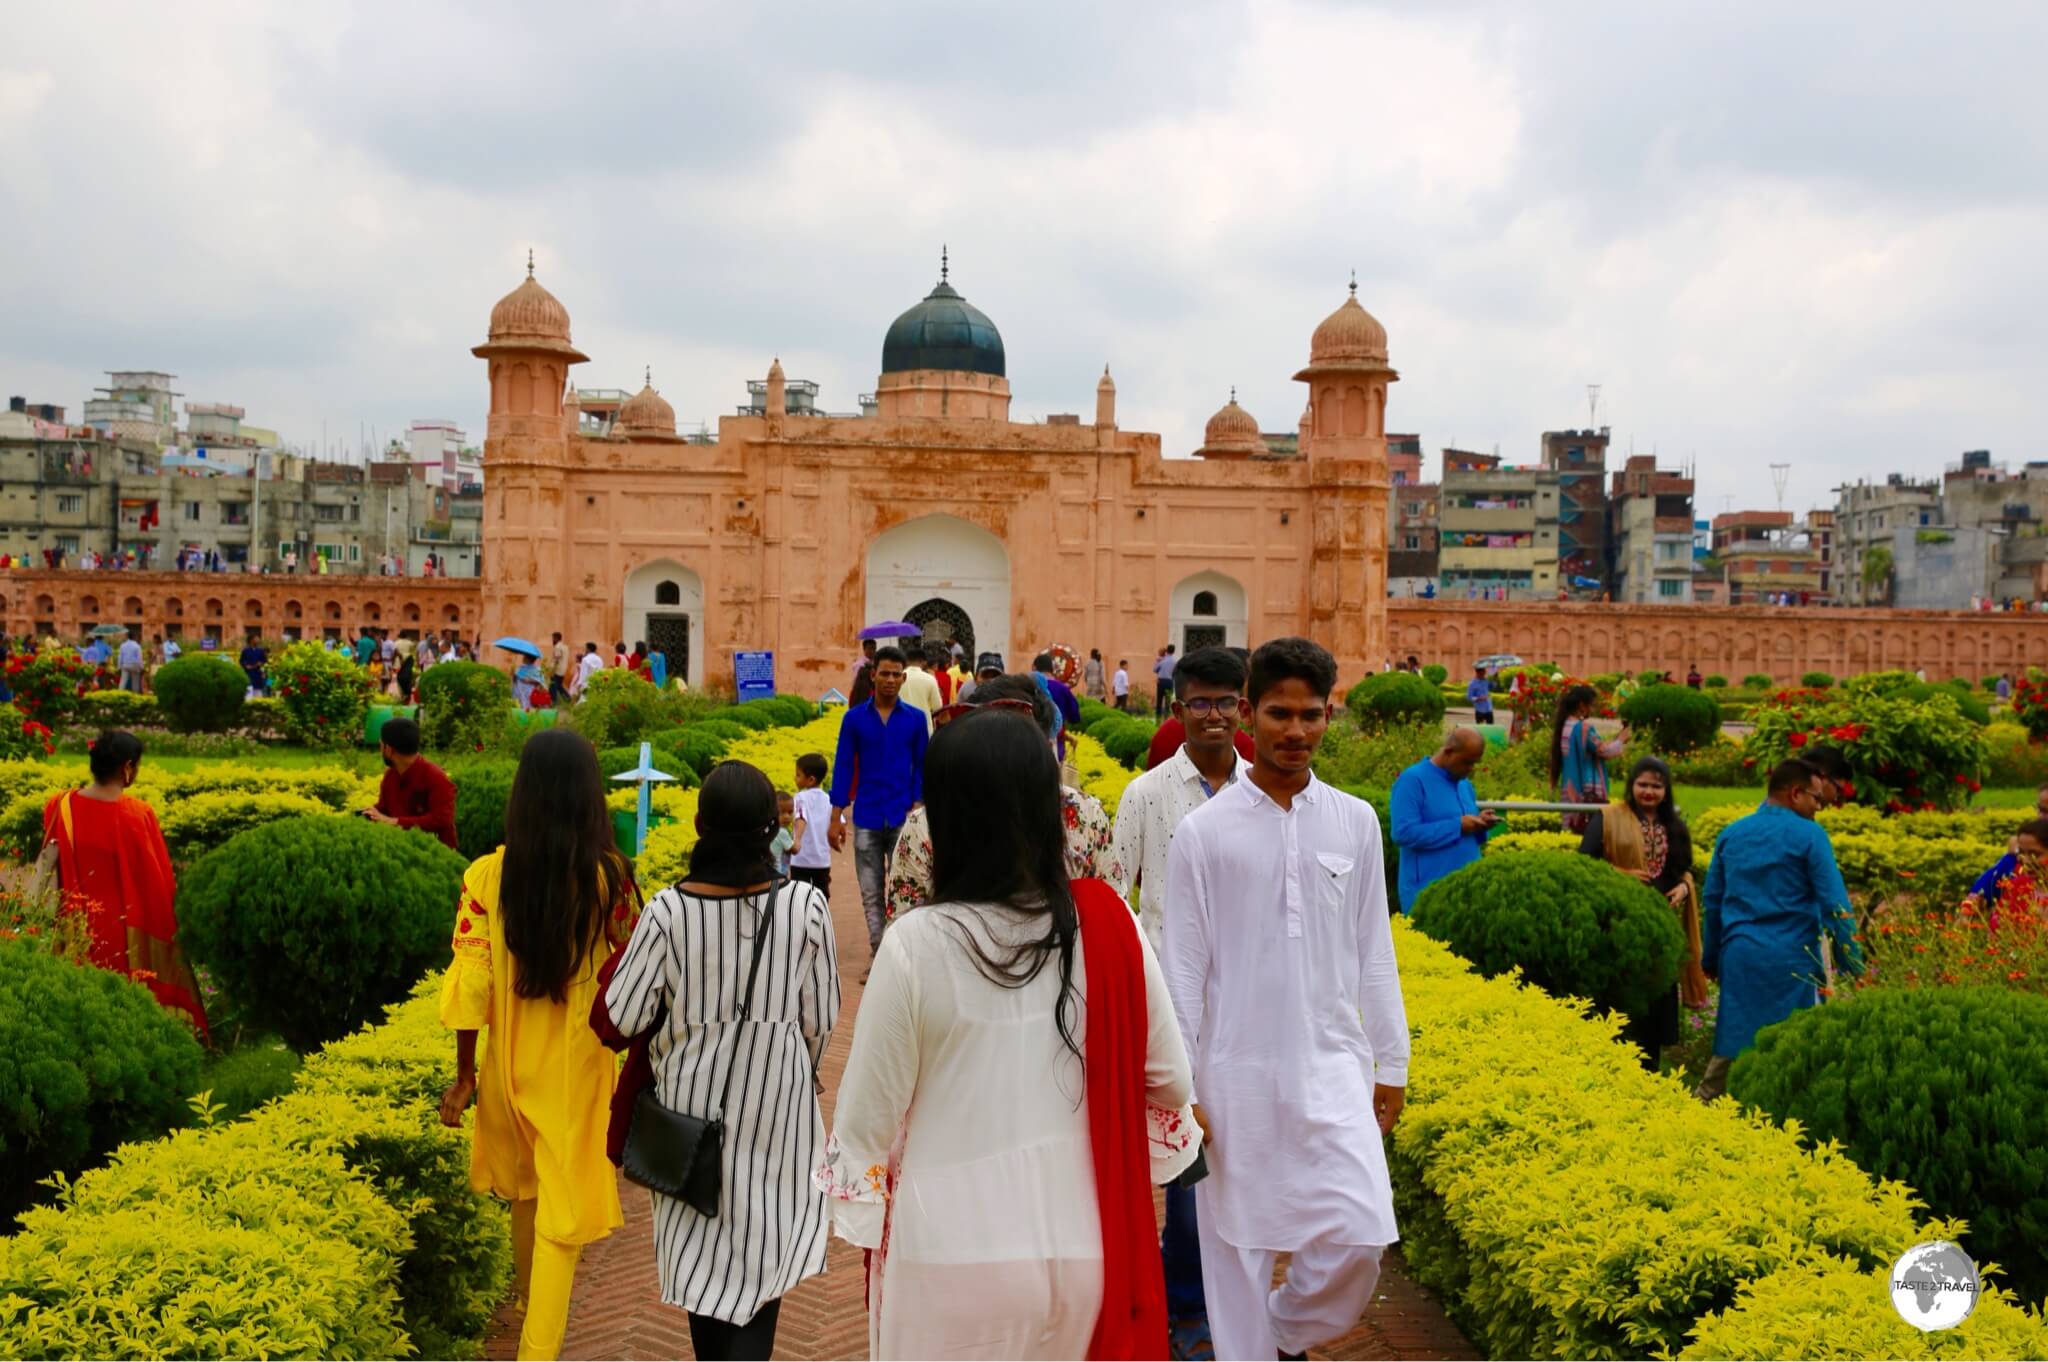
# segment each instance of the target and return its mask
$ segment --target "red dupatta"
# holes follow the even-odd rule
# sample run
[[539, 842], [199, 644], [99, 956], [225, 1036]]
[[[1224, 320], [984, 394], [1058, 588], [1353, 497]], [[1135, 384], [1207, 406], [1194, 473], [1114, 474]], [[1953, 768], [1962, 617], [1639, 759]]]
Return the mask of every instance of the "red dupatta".
[[[208, 1028], [195, 977], [176, 942], [175, 881], [165, 842], [152, 809], [141, 801], [127, 795], [106, 805], [114, 817], [120, 903], [116, 907], [125, 926], [128, 974], [146, 986], [164, 1007], [186, 1013], [202, 1039], [209, 1038]], [[45, 809], [45, 836], [58, 845], [60, 882], [67, 893], [83, 893], [84, 876], [77, 846], [72, 804], [77, 792], [67, 792], [54, 798]]]
[[1106, 882], [1088, 877], [1071, 882], [1083, 946], [1086, 991], [1086, 1091], [1103, 1254], [1103, 1302], [1086, 1355], [1091, 1359], [1161, 1358], [1168, 1355], [1163, 1269], [1154, 1217], [1146, 1109], [1145, 1075], [1149, 1030], [1142, 951], [1136, 921], [1127, 903]]

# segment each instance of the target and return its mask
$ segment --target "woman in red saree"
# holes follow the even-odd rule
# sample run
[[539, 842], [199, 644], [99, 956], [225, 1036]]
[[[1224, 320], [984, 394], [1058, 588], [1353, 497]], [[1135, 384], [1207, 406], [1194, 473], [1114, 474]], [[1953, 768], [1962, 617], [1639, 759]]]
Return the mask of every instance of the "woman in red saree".
[[88, 917], [90, 963], [144, 983], [163, 1006], [186, 1014], [203, 1040], [209, 1034], [196, 980], [176, 942], [175, 883], [167, 848], [152, 808], [125, 793], [137, 776], [144, 748], [134, 735], [119, 730], [102, 733], [91, 749], [91, 785], [54, 796], [44, 810], [44, 840], [57, 848], [60, 883], [65, 899]]

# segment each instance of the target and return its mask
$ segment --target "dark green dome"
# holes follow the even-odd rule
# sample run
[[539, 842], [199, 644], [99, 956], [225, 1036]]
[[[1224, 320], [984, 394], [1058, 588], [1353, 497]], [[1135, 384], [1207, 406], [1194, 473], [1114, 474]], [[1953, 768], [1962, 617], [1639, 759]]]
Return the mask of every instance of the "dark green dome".
[[994, 323], [949, 285], [942, 270], [942, 279], [926, 298], [894, 320], [885, 337], [881, 367], [884, 374], [921, 370], [963, 371], [1006, 377], [1004, 347]]

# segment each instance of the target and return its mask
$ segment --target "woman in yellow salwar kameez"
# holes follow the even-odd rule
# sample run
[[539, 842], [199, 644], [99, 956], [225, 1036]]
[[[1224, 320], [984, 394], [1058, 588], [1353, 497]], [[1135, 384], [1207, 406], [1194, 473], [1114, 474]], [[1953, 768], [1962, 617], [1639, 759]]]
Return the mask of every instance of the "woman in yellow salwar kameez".
[[[580, 1249], [623, 1224], [615, 1176], [605, 1145], [617, 1064], [587, 1022], [603, 962], [631, 933], [634, 897], [629, 865], [615, 847], [601, 773], [591, 743], [569, 730], [544, 730], [525, 745], [506, 809], [505, 845], [472, 863], [465, 875], [441, 1009], [442, 1022], [457, 1032], [457, 1076], [440, 1104], [443, 1123], [456, 1127], [473, 1095], [478, 1108], [472, 1146], [472, 1185], [511, 1202], [518, 1293], [527, 1307], [517, 1356], [552, 1359], [559, 1354]], [[488, 1032], [480, 1065], [476, 1057], [478, 1031]]]

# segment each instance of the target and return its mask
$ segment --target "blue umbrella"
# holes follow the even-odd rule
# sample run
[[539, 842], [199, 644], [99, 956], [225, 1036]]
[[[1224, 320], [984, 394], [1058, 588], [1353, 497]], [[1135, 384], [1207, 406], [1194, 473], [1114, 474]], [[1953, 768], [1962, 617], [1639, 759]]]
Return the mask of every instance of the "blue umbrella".
[[922, 631], [920, 626], [905, 621], [891, 620], [869, 625], [861, 630], [857, 637], [861, 640], [873, 639], [877, 640], [921, 636]]
[[542, 657], [542, 650], [534, 644], [521, 638], [507, 636], [494, 641], [492, 646], [535, 659]]

